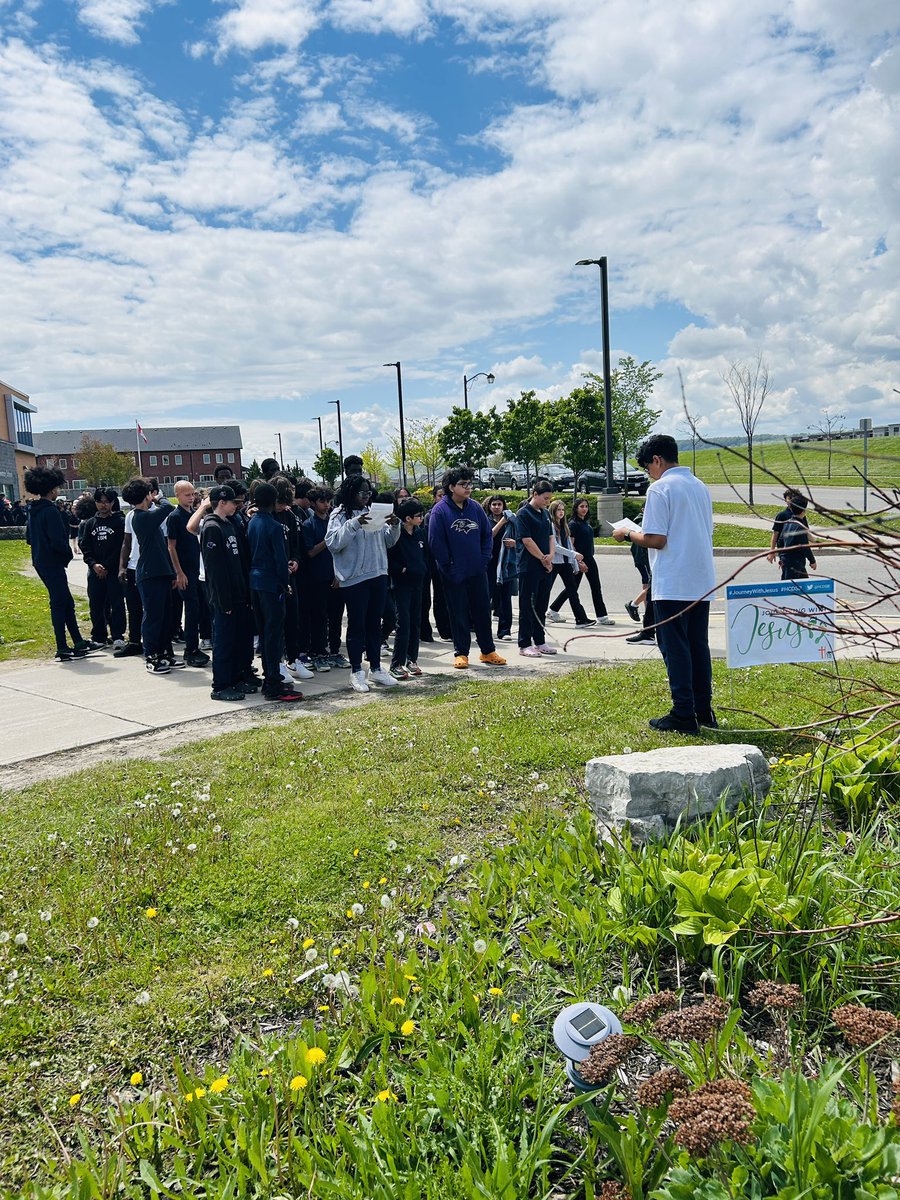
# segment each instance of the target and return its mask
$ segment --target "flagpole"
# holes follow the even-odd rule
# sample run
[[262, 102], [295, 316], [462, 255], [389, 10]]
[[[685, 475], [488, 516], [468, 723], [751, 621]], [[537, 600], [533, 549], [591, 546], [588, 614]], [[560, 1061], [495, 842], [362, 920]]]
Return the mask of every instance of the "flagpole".
[[140, 459], [140, 446], [139, 423], [137, 419], [135, 419], [136, 448], [137, 456], [137, 475], [140, 476], [142, 475]]

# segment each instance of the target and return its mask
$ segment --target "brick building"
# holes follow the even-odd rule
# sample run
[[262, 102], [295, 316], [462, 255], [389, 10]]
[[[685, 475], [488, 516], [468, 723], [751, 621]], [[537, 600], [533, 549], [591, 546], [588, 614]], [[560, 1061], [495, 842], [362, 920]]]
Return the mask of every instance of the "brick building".
[[35, 465], [36, 459], [31, 417], [37, 410], [29, 401], [28, 396], [0, 381], [0, 494], [11, 500], [21, 498], [24, 494], [23, 474], [26, 469]]
[[156, 478], [169, 495], [176, 480], [185, 479], [207, 486], [212, 485], [215, 468], [222, 465], [228, 466], [236, 478], [244, 474], [241, 459], [242, 440], [239, 426], [199, 427], [143, 428], [145, 440], [137, 438], [135, 427], [122, 429], [48, 430], [36, 435], [38, 463], [59, 468], [66, 478], [66, 491], [81, 492], [88, 484], [78, 471], [78, 450], [84, 435], [110, 445], [118, 452], [130, 455], [135, 462], [137, 474]]

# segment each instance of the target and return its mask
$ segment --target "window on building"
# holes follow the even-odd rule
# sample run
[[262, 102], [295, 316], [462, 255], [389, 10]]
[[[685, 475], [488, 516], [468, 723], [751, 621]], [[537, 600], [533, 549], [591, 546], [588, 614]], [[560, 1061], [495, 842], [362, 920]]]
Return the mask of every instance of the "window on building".
[[173, 481], [171, 476], [165, 476], [164, 479], [164, 484], [167, 485], [171, 485]]
[[88, 481], [85, 479], [75, 479], [71, 486], [73, 490], [80, 491], [85, 491], [88, 487]]
[[213, 475], [207, 474], [201, 474], [199, 480], [200, 484], [213, 484], [215, 480]]
[[211, 462], [211, 458], [210, 454], [206, 453], [203, 456], [203, 463], [208, 466]]
[[149, 465], [154, 467], [158, 465], [158, 457], [155, 455], [149, 455]]
[[34, 446], [31, 422], [31, 412], [21, 408], [14, 404], [16, 441], [22, 445]]
[[58, 461], [58, 465], [59, 469], [63, 470], [67, 469], [67, 458], [60, 458]]
[[170, 465], [169, 460], [169, 455], [162, 455], [162, 466], [166, 466]]
[[235, 464], [235, 454], [232, 452], [228, 452], [227, 456], [227, 460], [229, 464]]
[[221, 465], [224, 461], [224, 456], [220, 453], [216, 453], [216, 463]]
[[176, 454], [174, 457], [176, 466], [181, 466], [183, 462], [182, 455]]

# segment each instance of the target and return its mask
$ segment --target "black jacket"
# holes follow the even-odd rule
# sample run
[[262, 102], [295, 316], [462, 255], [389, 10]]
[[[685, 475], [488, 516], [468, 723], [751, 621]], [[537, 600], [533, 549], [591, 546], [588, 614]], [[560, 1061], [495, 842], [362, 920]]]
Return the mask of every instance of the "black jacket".
[[249, 566], [239, 540], [246, 536], [230, 521], [212, 514], [205, 519], [201, 528], [201, 546], [208, 596], [211, 605], [222, 612], [229, 612], [249, 602]]
[[30, 546], [33, 565], [39, 571], [44, 568], [59, 567], [65, 568], [72, 559], [73, 555], [69, 543], [68, 522], [55, 503], [45, 499], [38, 499], [30, 504], [28, 510], [26, 540]]
[[413, 528], [409, 535], [402, 529], [399, 539], [388, 551], [388, 574], [394, 583], [404, 585], [422, 581], [428, 573], [428, 566], [425, 550], [425, 534], [423, 526]]
[[124, 538], [125, 528], [125, 515], [120, 512], [115, 512], [104, 518], [95, 515], [84, 522], [78, 541], [79, 547], [84, 557], [85, 564], [91, 571], [96, 564], [105, 567], [110, 574], [118, 575], [120, 554]]

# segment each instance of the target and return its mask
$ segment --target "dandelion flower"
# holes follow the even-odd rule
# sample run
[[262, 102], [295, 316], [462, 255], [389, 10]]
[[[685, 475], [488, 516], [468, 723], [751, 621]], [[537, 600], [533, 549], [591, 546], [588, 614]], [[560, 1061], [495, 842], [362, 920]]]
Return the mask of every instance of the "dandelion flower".
[[478, 954], [484, 954], [487, 949], [487, 942], [483, 939], [476, 939], [473, 944], [474, 951]]
[[306, 1053], [306, 1059], [309, 1064], [314, 1066], [323, 1063], [326, 1058], [325, 1052], [319, 1047], [310, 1047]]
[[367, 880], [362, 883], [362, 888], [367, 891], [370, 887], [370, 881]]
[[353, 849], [353, 856], [354, 858], [358, 858], [360, 852], [358, 848]]
[[510, 1016], [511, 1023], [515, 1025], [519, 1023], [521, 1019], [521, 1014], [518, 1012], [512, 1012]]
[[138, 993], [135, 997], [135, 1003], [139, 1006], [147, 1006], [150, 1002], [150, 992], [145, 990]]
[[490, 995], [496, 997], [500, 997], [504, 994], [502, 988], [496, 987], [492, 987], [488, 989]]
[[299, 927], [299, 920], [294, 917], [289, 917], [286, 922], [287, 926], [293, 931], [296, 931]]
[[392, 903], [390, 896], [386, 894], [383, 894], [380, 899], [380, 905], [383, 910], [387, 910], [391, 907]]
[[412, 1019], [408, 1019], [400, 1026], [400, 1031], [403, 1036], [408, 1036], [413, 1033], [416, 1027], [416, 1022]]
[[146, 909], [144, 914], [147, 919], [152, 919], [156, 918], [158, 914], [158, 910], [154, 907], [150, 907]]
[[99, 920], [96, 916], [91, 916], [87, 921], [87, 926], [88, 930], [93, 930], [97, 928], [99, 924]]
[[69, 1097], [69, 1102], [70, 1107], [76, 1107], [79, 1103], [82, 1097], [82, 1093], [75, 1093]]
[[308, 1081], [306, 1077], [302, 1075], [295, 1075], [290, 1082], [290, 1090], [294, 1093], [298, 1093], [307, 1087]]
[[42, 922], [49, 923], [52, 919], [52, 912], [49, 910], [41, 910], [39, 913], [39, 917]]
[[396, 851], [398, 845], [395, 840], [391, 839], [386, 843], [386, 849], [390, 852]]
[[350, 910], [348, 910], [348, 915], [352, 917], [357, 917], [363, 915], [364, 911], [364, 906], [357, 902], [352, 905]]
[[314, 938], [308, 937], [303, 941], [302, 948], [305, 950], [307, 950], [314, 946]]
[[304, 957], [306, 961], [311, 963], [316, 961], [318, 954], [317, 950], [313, 947], [311, 947], [305, 951]]
[[332, 958], [336, 958], [340, 957], [341, 953], [340, 948], [335, 948], [332, 952]]
[[406, 981], [411, 982], [415, 982], [417, 977], [413, 974], [405, 974], [404, 977]]
[[390, 1005], [393, 1006], [402, 1007], [404, 1003], [403, 997], [395, 996], [390, 1000]]
[[223, 1093], [229, 1086], [229, 1076], [225, 1075], [211, 1082], [209, 1090], [214, 1093]]
[[266, 1078], [270, 1076], [271, 1072], [269, 1068], [264, 1068], [260, 1070], [259, 1075], [262, 1078]]
[[272, 977], [274, 973], [273, 968], [267, 968], [262, 971], [263, 977]]
[[15, 935], [14, 942], [16, 946], [23, 947], [28, 945], [28, 936], [26, 932], [21, 932]]
[[377, 1094], [377, 1098], [379, 1102], [383, 1103], [392, 1101], [396, 1101], [397, 1097], [390, 1089], [384, 1089]]
[[130, 1080], [131, 1085], [136, 1087], [142, 1085], [143, 1081], [143, 1077], [142, 1072], [136, 1071], [131, 1075]]
[[330, 1006], [327, 1004], [322, 1004], [317, 1007], [317, 1012], [325, 1013], [330, 1011]]
[[0, 944], [4, 944], [9, 942], [11, 936], [9, 932], [4, 930], [5, 931], [0, 931]]

